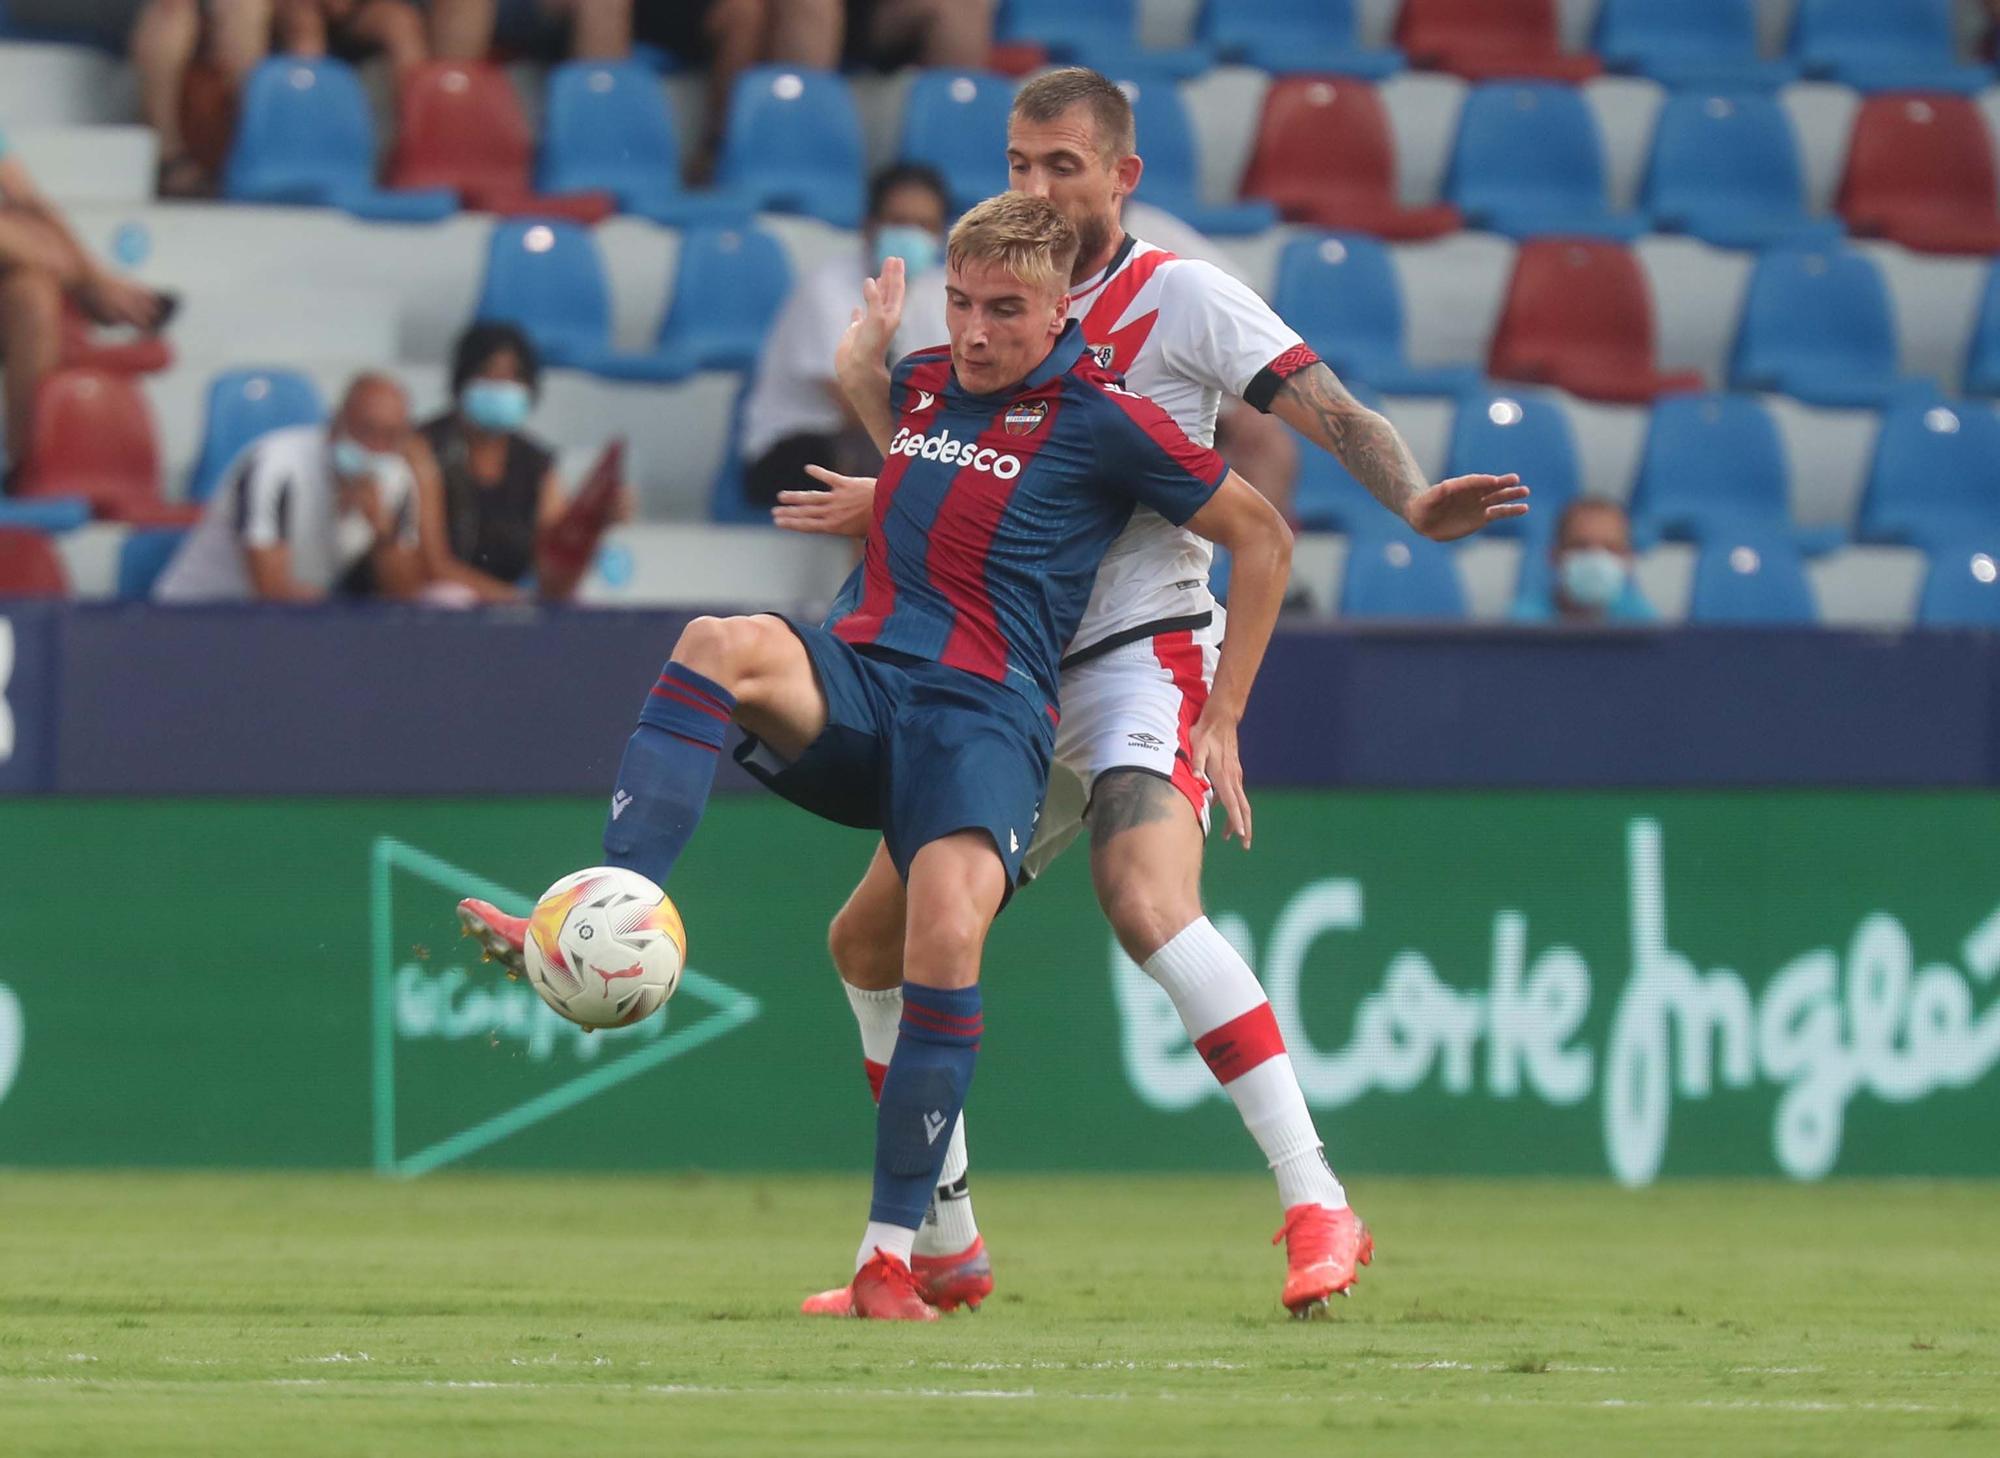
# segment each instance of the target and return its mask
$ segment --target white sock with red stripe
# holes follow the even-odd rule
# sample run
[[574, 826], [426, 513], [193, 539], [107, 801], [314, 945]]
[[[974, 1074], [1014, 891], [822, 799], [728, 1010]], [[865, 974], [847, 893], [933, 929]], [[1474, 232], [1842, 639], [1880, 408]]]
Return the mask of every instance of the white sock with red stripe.
[[[927, 1256], [953, 1256], [969, 1248], [979, 1238], [969, 1193], [968, 1160], [963, 1114], [952, 1133], [938, 1188], [915, 1241], [915, 1253]], [[879, 1102], [883, 1079], [895, 1048], [903, 1010], [901, 987], [879, 990], [861, 989], [842, 982], [859, 1027], [867, 1079], [873, 1096]]]
[[1315, 1202], [1337, 1211], [1348, 1204], [1344, 1189], [1331, 1170], [1267, 998], [1250, 967], [1205, 916], [1182, 929], [1143, 964], [1143, 970], [1169, 994], [1192, 1041], [1233, 1102], [1276, 1176], [1282, 1207]]

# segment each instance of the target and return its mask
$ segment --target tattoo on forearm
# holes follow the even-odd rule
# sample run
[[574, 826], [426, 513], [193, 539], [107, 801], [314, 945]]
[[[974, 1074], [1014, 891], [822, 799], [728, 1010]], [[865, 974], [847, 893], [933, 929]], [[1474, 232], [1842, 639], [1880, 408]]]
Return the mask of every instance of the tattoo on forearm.
[[1280, 389], [1277, 399], [1294, 401], [1307, 418], [1291, 422], [1334, 455], [1382, 505], [1400, 517], [1405, 515], [1409, 501], [1430, 486], [1394, 426], [1355, 398], [1324, 363], [1316, 363], [1290, 377]]
[[1111, 771], [1100, 778], [1095, 785], [1087, 818], [1094, 844], [1101, 844], [1123, 831], [1169, 819], [1177, 802], [1185, 804], [1185, 798], [1167, 781], [1149, 772], [1133, 769]]

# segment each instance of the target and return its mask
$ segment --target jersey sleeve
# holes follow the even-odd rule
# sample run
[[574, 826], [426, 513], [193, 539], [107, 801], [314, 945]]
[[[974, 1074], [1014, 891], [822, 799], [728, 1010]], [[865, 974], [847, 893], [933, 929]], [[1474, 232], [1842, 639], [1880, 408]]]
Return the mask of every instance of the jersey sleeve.
[[1183, 525], [1205, 505], [1229, 474], [1229, 465], [1215, 450], [1192, 441], [1167, 412], [1149, 399], [1108, 384], [1101, 384], [1092, 403], [1099, 465], [1104, 468], [1106, 488], [1152, 508], [1175, 525]]
[[279, 458], [277, 451], [259, 451], [242, 465], [236, 484], [234, 531], [244, 547], [262, 549], [290, 543], [299, 506], [299, 491], [291, 465]]
[[1214, 265], [1196, 259], [1176, 262], [1163, 285], [1160, 316], [1162, 358], [1169, 370], [1244, 400], [1265, 413], [1284, 380], [1318, 360], [1317, 354], [1248, 286]]

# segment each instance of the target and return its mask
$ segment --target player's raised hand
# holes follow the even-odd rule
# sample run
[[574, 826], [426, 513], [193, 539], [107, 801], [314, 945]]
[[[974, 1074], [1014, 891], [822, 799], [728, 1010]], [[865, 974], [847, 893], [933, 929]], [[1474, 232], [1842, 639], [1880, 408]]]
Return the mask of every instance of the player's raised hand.
[[845, 379], [854, 370], [872, 371], [882, 367], [900, 325], [906, 290], [905, 260], [892, 256], [885, 260], [881, 277], [863, 279], [864, 306], [854, 311], [852, 319], [836, 349], [836, 376]]
[[1252, 832], [1251, 810], [1244, 786], [1238, 747], [1238, 719], [1233, 713], [1223, 710], [1218, 701], [1211, 698], [1189, 732], [1190, 758], [1195, 772], [1211, 784], [1217, 801], [1227, 813], [1228, 825], [1224, 838], [1236, 835], [1245, 850], [1250, 849]]
[[1466, 537], [1497, 521], [1527, 514], [1530, 491], [1516, 474], [1499, 475], [1469, 475], [1450, 479], [1430, 488], [1411, 500], [1407, 515], [1408, 523], [1423, 536], [1440, 542]]
[[780, 491], [772, 515], [775, 525], [805, 534], [824, 534], [865, 538], [873, 521], [875, 478], [845, 476], [815, 465], [807, 465], [806, 472], [824, 485], [825, 489]]

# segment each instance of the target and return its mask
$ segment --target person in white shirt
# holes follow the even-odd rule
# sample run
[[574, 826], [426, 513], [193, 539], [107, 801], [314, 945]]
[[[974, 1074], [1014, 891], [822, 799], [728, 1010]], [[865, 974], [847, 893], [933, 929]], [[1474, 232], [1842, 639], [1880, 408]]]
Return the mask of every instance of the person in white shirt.
[[409, 597], [423, 587], [415, 477], [405, 453], [411, 433], [407, 395], [399, 382], [373, 372], [354, 379], [331, 423], [284, 428], [254, 440], [234, 459], [203, 515], [155, 587], [154, 600], [166, 603], [234, 601], [315, 602], [335, 595]]
[[833, 375], [834, 353], [847, 326], [863, 280], [880, 270], [889, 257], [899, 257], [914, 272], [940, 261], [949, 205], [944, 182], [932, 168], [898, 163], [873, 178], [860, 248], [831, 257], [800, 278], [773, 326], [743, 411], [740, 446], [746, 499], [760, 506], [774, 505], [778, 491], [806, 486], [805, 466], [828, 463], [845, 472], [872, 472], [879, 458]]

